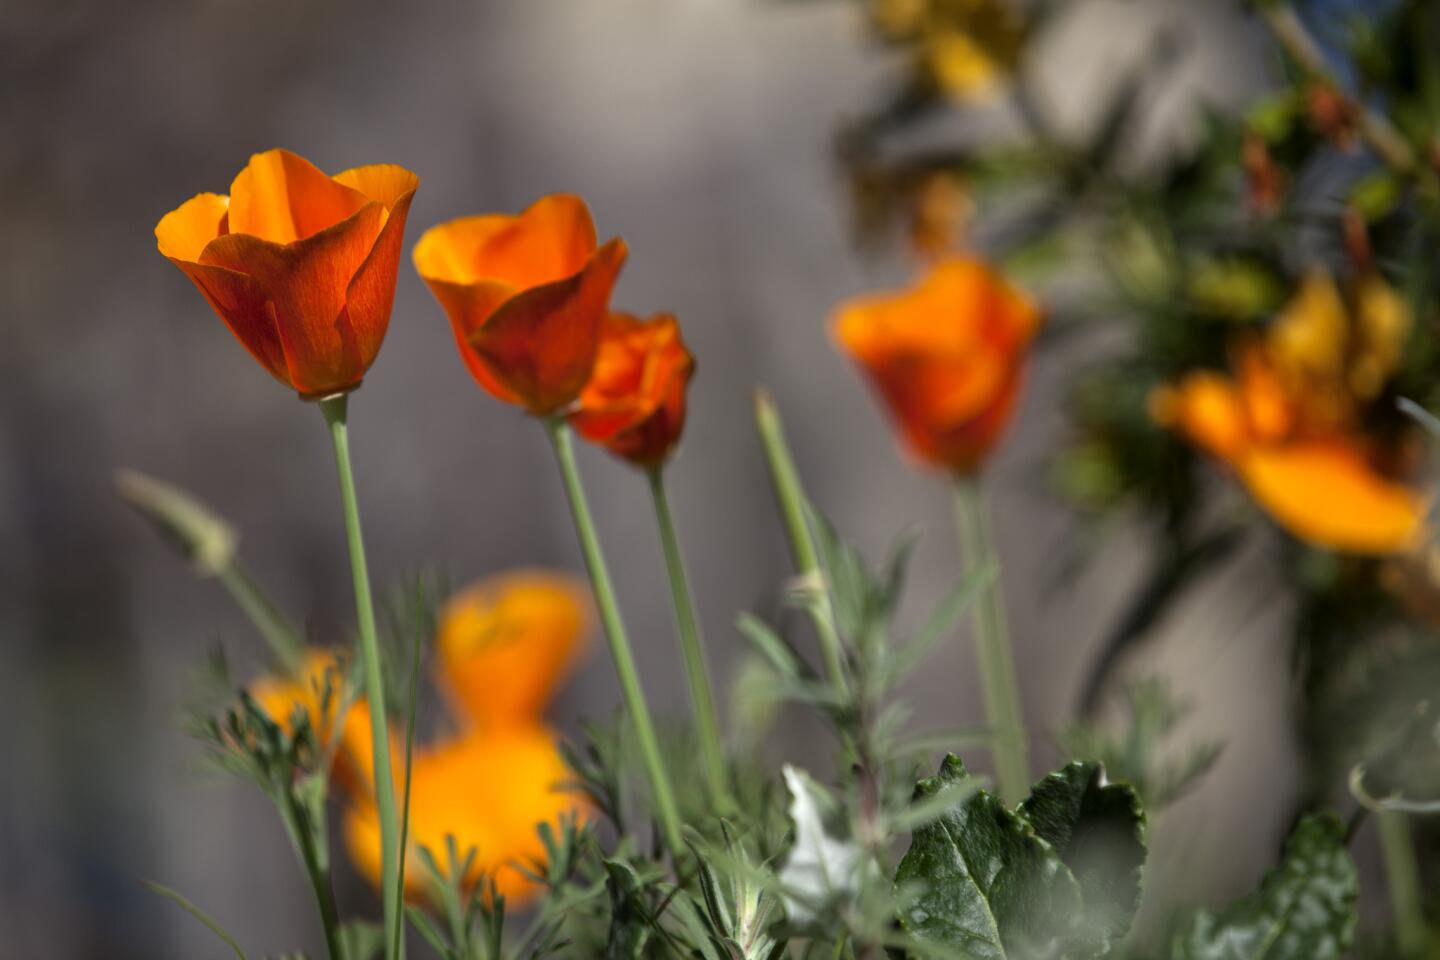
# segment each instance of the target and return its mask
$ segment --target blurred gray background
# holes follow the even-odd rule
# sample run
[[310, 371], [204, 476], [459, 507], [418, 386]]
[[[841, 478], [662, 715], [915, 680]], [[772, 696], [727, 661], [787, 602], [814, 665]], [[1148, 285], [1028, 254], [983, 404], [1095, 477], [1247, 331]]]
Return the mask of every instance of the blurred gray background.
[[[810, 492], [850, 535], [877, 553], [907, 525], [923, 532], [904, 618], [914, 622], [945, 592], [957, 570], [945, 489], [900, 460], [877, 407], [828, 342], [825, 320], [839, 299], [908, 278], [906, 261], [856, 251], [831, 143], [840, 120], [872, 104], [899, 63], [868, 44], [859, 7], [841, 0], [551, 0], [387, 3], [376, 0], [2, 0], [0, 21], [0, 713], [0, 955], [6, 957], [224, 957], [204, 928], [136, 883], [146, 877], [177, 887], [221, 919], [257, 954], [318, 944], [305, 887], [268, 803], [252, 789], [197, 772], [198, 749], [177, 728], [186, 675], [217, 642], [245, 672], [257, 667], [259, 643], [215, 583], [197, 581], [111, 494], [112, 471], [134, 466], [192, 489], [240, 526], [243, 556], [290, 614], [320, 639], [344, 636], [353, 612], [332, 463], [318, 412], [279, 387], [240, 349], [182, 275], [154, 252], [154, 221], [196, 191], [223, 191], [251, 152], [283, 144], [331, 171], [368, 162], [400, 162], [422, 176], [407, 235], [460, 213], [519, 209], [545, 191], [579, 191], [592, 205], [602, 236], [623, 234], [633, 250], [614, 302], [636, 311], [675, 310], [700, 361], [686, 446], [670, 472], [673, 499], [719, 677], [733, 678], [743, 648], [730, 623], [738, 609], [770, 607], [788, 563], [749, 416], [751, 390], [763, 383], [778, 397]], [[373, 573], [380, 585], [432, 564], [461, 582], [523, 564], [580, 569], [569, 519], [542, 431], [474, 386], [455, 354], [445, 319], [409, 266], [407, 247], [388, 342], [352, 408], [352, 434]], [[1256, 619], [1214, 598], [1225, 582], [1189, 598], [1137, 669], [1162, 669], [1202, 705], [1189, 727], [1230, 745], [1203, 789], [1163, 817], [1151, 882], [1160, 897], [1214, 900], [1255, 879], [1283, 832], [1294, 774], [1281, 609]], [[1061, 381], [1074, 356], [1041, 356], [1018, 427], [990, 475], [1028, 716], [1041, 759], [1051, 759], [1093, 648], [1147, 561], [1139, 540], [1124, 539], [1066, 592], [1047, 592], [1049, 564], [1070, 519], [1043, 491], [1041, 459], [1064, 434]], [[1039, 58], [1049, 105], [1063, 125], [1084, 123], [1090, 104], [1173, 23], [1191, 40], [1172, 83], [1148, 94], [1149, 126], [1137, 163], [1194, 136], [1197, 103], [1240, 104], [1264, 82], [1264, 44], [1228, 3], [1079, 1]], [[663, 713], [686, 709], [645, 484], [624, 467], [587, 450], [581, 460], [653, 701]], [[980, 719], [970, 650], [958, 637], [913, 684], [919, 726], [972, 723]], [[608, 713], [619, 697], [599, 646], [554, 707], [557, 724]], [[776, 752], [812, 765], [829, 750], [804, 746], [805, 726]]]

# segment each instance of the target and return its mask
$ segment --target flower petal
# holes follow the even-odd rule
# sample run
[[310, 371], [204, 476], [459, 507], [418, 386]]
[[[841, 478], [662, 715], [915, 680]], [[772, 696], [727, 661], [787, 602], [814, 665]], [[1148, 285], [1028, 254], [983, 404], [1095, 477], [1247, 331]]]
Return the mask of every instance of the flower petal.
[[461, 218], [430, 229], [421, 237], [414, 252], [415, 266], [424, 278], [462, 284], [488, 281], [522, 289], [560, 280], [577, 274], [596, 250], [597, 242], [593, 221], [583, 201], [574, 195], [559, 194], [543, 197], [519, 215], [489, 215]]
[[1425, 512], [1423, 501], [1411, 489], [1385, 478], [1370, 467], [1359, 452], [1345, 443], [1311, 442], [1253, 449], [1237, 464], [1241, 478], [1253, 497], [1278, 523], [1298, 538], [1314, 545], [1361, 555], [1383, 555], [1403, 551], [1417, 544]]
[[202, 263], [248, 274], [269, 298], [292, 385], [305, 397], [320, 396], [352, 389], [360, 383], [365, 371], [358, 338], [345, 306], [349, 285], [369, 255], [381, 231], [385, 208], [372, 200], [348, 218], [301, 241], [281, 245], [246, 234], [232, 233], [212, 241], [202, 253]]
[[[403, 240], [403, 232], [416, 188], [412, 185], [408, 191], [394, 198], [388, 206], [388, 216], [369, 254], [350, 282], [346, 294], [347, 313], [354, 331], [362, 369], [368, 370], [378, 353], [385, 336], [391, 315]], [[409, 174], [400, 167], [365, 167], [363, 171], [395, 170]], [[395, 184], [373, 183], [372, 188], [381, 189]], [[410, 181], [419, 182], [411, 173]]]
[[302, 157], [285, 150], [276, 149], [252, 156], [247, 167], [238, 174], [230, 187], [229, 231], [281, 244], [308, 238], [349, 218], [371, 201], [365, 194], [330, 177]]
[[611, 290], [628, 253], [624, 241], [616, 237], [599, 249], [580, 272], [563, 280], [526, 290], [503, 303], [468, 340], [478, 358], [501, 383], [535, 415], [549, 414], [575, 400], [591, 376], [598, 347], [600, 325], [606, 313]]
[[206, 244], [226, 231], [229, 197], [212, 193], [202, 193], [192, 198], [163, 217], [154, 229], [160, 254], [174, 261], [197, 262]]
[[268, 292], [250, 276], [224, 267], [171, 259], [185, 272], [232, 333], [255, 359], [274, 377], [287, 386], [295, 387]]
[[341, 184], [359, 192], [367, 198], [382, 203], [388, 211], [393, 211], [403, 200], [407, 201], [419, 187], [419, 177], [404, 167], [393, 164], [375, 164], [355, 168], [336, 174], [332, 179]]
[[573, 577], [542, 571], [517, 571], [482, 581], [452, 597], [444, 607], [436, 640], [438, 681], [462, 716], [484, 730], [536, 722], [574, 664], [587, 631], [588, 592]]

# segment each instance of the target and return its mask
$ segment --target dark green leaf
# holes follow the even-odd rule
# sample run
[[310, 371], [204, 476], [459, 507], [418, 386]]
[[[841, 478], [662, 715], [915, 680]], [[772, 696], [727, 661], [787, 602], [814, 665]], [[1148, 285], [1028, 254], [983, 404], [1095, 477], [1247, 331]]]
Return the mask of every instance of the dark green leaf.
[[[914, 832], [911, 846], [897, 869], [896, 886], [914, 890], [901, 906], [900, 922], [912, 936], [984, 960], [1053, 955], [1084, 955], [1091, 952], [1075, 940], [1081, 904], [1081, 887], [1052, 846], [1037, 835], [1032, 827], [990, 794], [976, 790], [926, 826]], [[950, 754], [937, 775], [917, 783], [916, 800], [921, 802], [943, 790], [961, 785], [969, 778], [961, 761]]]
[[1312, 815], [1302, 819], [1288, 840], [1281, 865], [1266, 876], [1257, 894], [1238, 901], [1219, 914], [1201, 911], [1172, 943], [1171, 960], [1337, 960], [1348, 952], [1353, 941], [1356, 918], [1357, 879], [1355, 867], [1344, 845], [1345, 829], [1338, 819], [1329, 815]]
[[1084, 908], [1084, 921], [1099, 941], [1113, 943], [1125, 937], [1139, 904], [1145, 854], [1145, 819], [1136, 791], [1126, 784], [1105, 784], [1101, 765], [1089, 761], [1072, 763], [1038, 782], [1018, 813], [1031, 824], [1038, 835], [1052, 845], [1079, 882]]

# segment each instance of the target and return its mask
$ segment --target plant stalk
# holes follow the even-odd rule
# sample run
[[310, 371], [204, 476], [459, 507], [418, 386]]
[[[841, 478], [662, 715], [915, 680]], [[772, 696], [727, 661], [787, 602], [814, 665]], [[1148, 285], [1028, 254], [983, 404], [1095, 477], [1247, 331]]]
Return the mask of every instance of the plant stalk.
[[320, 400], [320, 406], [331, 434], [340, 487], [356, 603], [363, 681], [369, 709], [374, 759], [374, 793], [381, 827], [381, 887], [387, 960], [396, 960], [404, 951], [397, 933], [401, 922], [399, 880], [399, 831], [393, 781], [384, 685], [374, 609], [349, 449], [347, 427], [347, 394]]
[[647, 472], [668, 575], [680, 644], [690, 692], [702, 762], [711, 792], [725, 809], [731, 806], [723, 743], [708, 662], [694, 606], [693, 597], [673, 521], [662, 468], [657, 467]]
[[[765, 391], [757, 391], [755, 398], [755, 414], [796, 571], [801, 578], [821, 580], [823, 575], [806, 514], [807, 501], [785, 437], [782, 423], [773, 401]], [[820, 589], [816, 604], [811, 607], [812, 618], [831, 682], [842, 693], [848, 692], [849, 686], [844, 667], [840, 641], [831, 609], [828, 590]]]
[[1426, 954], [1428, 935], [1424, 914], [1418, 865], [1412, 833], [1406, 814], [1383, 810], [1376, 816], [1399, 955], [1407, 960], [1421, 960]]
[[[987, 723], [994, 731], [993, 756], [998, 788], [1003, 799], [1013, 804], [1027, 795], [1030, 785], [1028, 748], [1015, 665], [1007, 627], [1001, 578], [998, 571], [977, 601], [974, 614], [974, 635]], [[983, 493], [977, 477], [959, 477], [955, 485], [955, 508], [963, 561], [971, 571], [998, 565]]]
[[685, 849], [672, 787], [665, 768], [650, 712], [639, 679], [632, 652], [577, 468], [570, 428], [562, 417], [546, 420], [546, 427], [556, 455], [610, 651], [620, 683], [625, 706], [635, 729], [664, 841], [672, 856], [679, 857]]
[[303, 643], [290, 625], [235, 559], [217, 572], [217, 578], [263, 638], [284, 669], [293, 676], [300, 677], [304, 671], [304, 654]]

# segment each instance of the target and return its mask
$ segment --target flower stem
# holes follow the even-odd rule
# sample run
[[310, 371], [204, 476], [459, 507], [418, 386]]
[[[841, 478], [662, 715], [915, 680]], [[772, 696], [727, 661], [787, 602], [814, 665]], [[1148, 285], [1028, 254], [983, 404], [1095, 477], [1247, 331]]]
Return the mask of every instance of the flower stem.
[[681, 648], [690, 691], [702, 761], [711, 791], [723, 807], [730, 806], [724, 751], [707, 659], [693, 603], [693, 598], [674, 526], [663, 476], [663, 468], [657, 467], [647, 472], [671, 590]]
[[[806, 514], [807, 501], [785, 437], [779, 414], [767, 392], [757, 391], [755, 398], [755, 415], [785, 527], [796, 573], [802, 578], [819, 579], [823, 576]], [[831, 682], [842, 694], [848, 690], [839, 637], [830, 608], [828, 590], [820, 590], [818, 603], [811, 607], [812, 618]]]
[[1424, 956], [1428, 937], [1422, 902], [1418, 866], [1412, 834], [1405, 814], [1391, 811], [1378, 813], [1377, 821], [1399, 955], [1407, 960], [1418, 960]]
[[679, 856], [684, 849], [679, 817], [671, 785], [664, 766], [651, 715], [640, 684], [630, 645], [575, 462], [571, 432], [565, 419], [557, 417], [545, 422], [561, 472], [577, 533], [590, 577], [597, 605], [621, 687], [626, 708], [634, 725], [664, 841], [672, 856]]
[[303, 645], [295, 631], [235, 559], [217, 572], [218, 579], [269, 646], [286, 671], [295, 676], [302, 676], [304, 669]]
[[[998, 787], [1002, 798], [1015, 803], [1027, 794], [1030, 784], [1028, 748], [1014, 661], [1007, 628], [1001, 579], [997, 573], [977, 602], [974, 617], [974, 634], [987, 722], [995, 732], [993, 754]], [[955, 484], [956, 517], [964, 564], [972, 571], [998, 565], [983, 494], [977, 477], [961, 477]]]
[[374, 791], [381, 828], [381, 885], [387, 960], [396, 960], [400, 919], [398, 887], [399, 870], [398, 821], [394, 792], [384, 686], [374, 610], [349, 450], [347, 430], [347, 394], [319, 401], [331, 434], [341, 493], [356, 603], [363, 682], [370, 715], [374, 766]]

